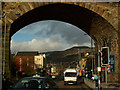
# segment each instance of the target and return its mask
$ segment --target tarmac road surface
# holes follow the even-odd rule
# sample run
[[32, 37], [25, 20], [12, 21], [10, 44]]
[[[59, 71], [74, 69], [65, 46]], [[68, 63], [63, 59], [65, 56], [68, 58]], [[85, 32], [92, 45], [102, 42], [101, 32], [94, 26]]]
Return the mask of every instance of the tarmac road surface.
[[83, 80], [83, 76], [82, 78], [79, 78], [78, 81], [77, 85], [72, 84], [64, 85], [64, 81], [61, 79], [62, 80], [59, 79], [55, 80], [58, 86], [59, 86], [59, 90], [77, 90], [75, 89], [80, 90], [92, 90], [92, 89], [88, 87], [88, 86], [84, 84]]

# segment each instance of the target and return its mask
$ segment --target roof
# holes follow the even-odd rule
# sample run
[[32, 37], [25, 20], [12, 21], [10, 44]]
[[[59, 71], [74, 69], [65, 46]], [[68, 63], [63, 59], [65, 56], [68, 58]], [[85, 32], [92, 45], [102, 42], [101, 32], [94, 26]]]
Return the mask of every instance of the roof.
[[40, 75], [36, 74], [31, 77], [40, 77]]
[[64, 73], [67, 72], [78, 72], [74, 69], [66, 69], [64, 72]]
[[15, 55], [18, 56], [34, 56], [38, 55], [38, 51], [20, 51], [22, 52], [19, 52]]
[[39, 79], [44, 79], [49, 77], [25, 77], [22, 79], [30, 79], [34, 78]]

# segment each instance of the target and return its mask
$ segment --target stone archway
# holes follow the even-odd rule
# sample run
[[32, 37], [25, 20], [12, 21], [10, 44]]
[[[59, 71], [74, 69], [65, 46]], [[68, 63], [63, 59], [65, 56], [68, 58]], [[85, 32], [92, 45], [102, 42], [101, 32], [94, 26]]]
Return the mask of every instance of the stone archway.
[[[67, 22], [72, 24], [80, 28], [90, 35], [94, 40], [95, 41], [96, 49], [96, 50], [99, 48], [98, 45], [103, 46], [104, 42], [102, 41], [105, 41], [105, 46], [107, 46], [111, 44], [109, 43], [113, 43], [111, 47], [111, 51], [110, 52], [111, 54], [115, 54], [116, 58], [116, 66], [115, 64], [116, 71], [114, 77], [117, 77], [116, 80], [117, 82], [119, 78], [118, 78], [119, 73], [117, 72], [119, 71], [118, 66], [119, 61], [118, 58], [119, 57], [118, 52], [119, 49], [117, 48], [118, 46], [118, 34], [117, 32], [118, 28], [116, 28], [116, 24], [115, 26], [112, 20], [110, 20], [109, 15], [106, 17], [104, 10], [103, 8], [100, 14], [100, 11], [101, 9], [95, 9], [95, 7], [91, 7], [92, 5], [95, 6], [99, 4], [90, 3], [92, 4], [84, 3], [86, 4], [82, 3], [79, 5], [78, 3], [70, 4], [55, 3], [53, 4], [46, 4], [41, 6], [34, 9], [34, 8], [26, 13], [25, 12], [28, 10], [24, 8], [24, 13], [23, 15], [18, 18], [14, 20], [14, 23], [8, 16], [8, 21], [12, 23], [10, 27], [11, 28], [7, 30], [9, 34], [8, 35], [8, 50], [10, 53], [10, 48], [9, 41], [10, 41], [9, 37], [10, 37], [21, 28], [31, 23], [44, 20], [57, 20]], [[107, 19], [109, 20], [107, 22], [106, 18]], [[103, 4], [102, 4], [103, 6], [105, 5]], [[110, 42], [108, 42], [109, 39]], [[101, 45], [99, 44], [100, 42], [101, 44]], [[112, 17], [115, 15], [111, 16]], [[98, 10], [98, 12], [96, 11]], [[94, 11], [96, 12], [93, 12]], [[107, 11], [106, 12], [107, 14]], [[107, 39], [107, 42], [106, 40]]]

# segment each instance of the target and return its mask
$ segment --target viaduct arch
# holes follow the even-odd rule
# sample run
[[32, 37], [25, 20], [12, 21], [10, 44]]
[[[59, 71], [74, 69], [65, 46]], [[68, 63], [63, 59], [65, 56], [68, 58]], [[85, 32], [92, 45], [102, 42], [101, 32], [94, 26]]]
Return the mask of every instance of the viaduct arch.
[[[4, 2], [3, 7], [3, 13], [4, 11], [7, 15], [7, 27], [6, 50], [6, 66], [5, 71], [6, 69], [6, 75], [10, 74], [9, 73], [9, 64], [10, 46], [10, 42], [11, 36], [17, 32], [18, 30], [27, 25], [34, 22], [45, 20], [57, 20], [62, 21], [73, 24], [74, 25], [80, 28], [84, 31], [91, 36], [91, 38], [95, 41], [96, 51], [101, 47], [104, 46], [109, 46], [110, 48], [110, 53], [111, 55], [115, 55], [115, 72], [113, 73], [108, 74], [108, 79], [110, 82], [109, 77], [112, 75], [114, 79], [111, 81], [116, 82], [120, 82], [120, 77], [119, 73], [120, 69], [119, 65], [120, 63], [119, 59], [120, 55], [120, 34], [119, 36], [120, 31], [118, 27], [118, 12], [117, 12], [119, 5], [119, 3], [110, 3], [106, 2], [102, 3], [98, 3], [78, 2], [80, 3], [73, 2], [75, 3], [67, 2], [62, 3], [44, 2], [45, 3], [39, 2], [40, 3], [34, 2], [16, 2], [10, 3]], [[5, 22], [4, 19], [2, 19], [3, 27]], [[2, 45], [2, 51], [5, 51], [3, 50], [4, 44], [2, 44]], [[20, 15], [15, 15], [15, 13], [20, 13]], [[3, 32], [1, 33], [4, 33], [4, 29]], [[1, 36], [4, 37], [4, 36], [5, 35]], [[3, 39], [2, 43], [4, 41]]]

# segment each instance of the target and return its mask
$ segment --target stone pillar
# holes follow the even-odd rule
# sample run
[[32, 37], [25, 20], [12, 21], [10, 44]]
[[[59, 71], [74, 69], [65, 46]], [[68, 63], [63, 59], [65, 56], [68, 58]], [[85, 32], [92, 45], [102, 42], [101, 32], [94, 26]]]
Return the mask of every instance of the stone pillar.
[[[110, 42], [108, 44], [108, 42], [104, 45], [109, 46], [109, 55], [115, 55], [115, 72], [108, 72], [107, 77], [108, 84], [109, 83], [113, 83], [111, 82], [116, 83], [120, 80], [117, 79], [119, 79], [118, 74], [119, 76], [119, 67], [118, 69], [119, 65], [119, 59], [118, 52], [119, 54], [118, 47], [119, 46], [118, 43], [119, 39], [118, 34], [115, 30], [113, 33], [115, 33], [110, 36], [113, 38], [109, 39], [111, 38], [106, 39]], [[109, 45], [106, 45], [107, 44]]]

